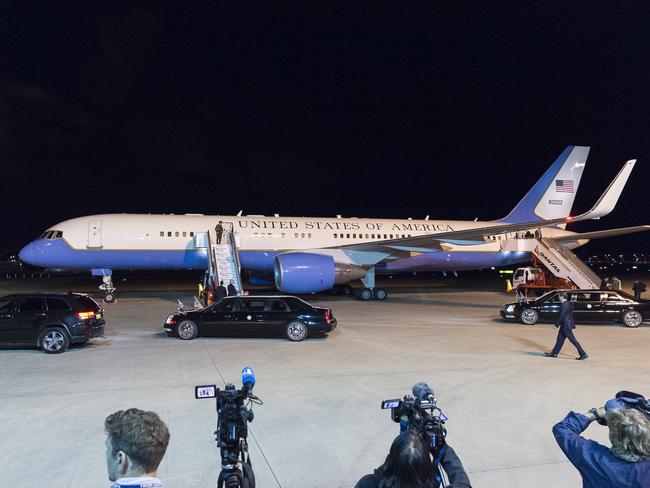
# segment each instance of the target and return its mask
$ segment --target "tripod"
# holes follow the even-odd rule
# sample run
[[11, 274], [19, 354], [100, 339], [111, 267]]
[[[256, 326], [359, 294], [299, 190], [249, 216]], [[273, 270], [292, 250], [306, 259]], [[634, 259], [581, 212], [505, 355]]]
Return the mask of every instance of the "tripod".
[[[222, 468], [217, 481], [217, 488], [255, 488], [255, 476], [251, 465], [246, 442], [244, 439], [240, 439], [240, 445], [238, 450], [233, 450], [227, 449], [222, 455]], [[238, 452], [241, 453], [241, 460], [239, 459]]]

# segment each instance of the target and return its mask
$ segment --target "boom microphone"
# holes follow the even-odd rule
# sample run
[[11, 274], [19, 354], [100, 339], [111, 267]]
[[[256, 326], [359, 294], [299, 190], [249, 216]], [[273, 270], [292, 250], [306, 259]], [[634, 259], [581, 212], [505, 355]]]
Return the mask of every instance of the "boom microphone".
[[248, 391], [252, 390], [255, 384], [255, 377], [254, 372], [252, 368], [247, 366], [242, 369], [242, 384]]

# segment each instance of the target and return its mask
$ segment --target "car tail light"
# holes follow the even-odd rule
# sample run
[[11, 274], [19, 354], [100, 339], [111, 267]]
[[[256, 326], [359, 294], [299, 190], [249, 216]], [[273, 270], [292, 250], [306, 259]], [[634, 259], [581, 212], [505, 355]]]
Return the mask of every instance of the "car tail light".
[[95, 312], [93, 311], [80, 311], [82, 312], [77, 312], [76, 315], [79, 319], [88, 319], [92, 318], [95, 314]]
[[332, 319], [331, 316], [330, 310], [328, 309], [326, 309], [325, 312], [325, 317], [327, 324], [330, 324]]

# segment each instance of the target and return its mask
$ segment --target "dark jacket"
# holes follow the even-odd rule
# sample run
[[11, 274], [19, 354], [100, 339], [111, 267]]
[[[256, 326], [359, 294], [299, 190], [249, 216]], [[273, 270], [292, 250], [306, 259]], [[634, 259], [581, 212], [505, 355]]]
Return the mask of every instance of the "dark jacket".
[[226, 289], [223, 285], [221, 285], [216, 288], [216, 300], [220, 300], [220, 299], [225, 297], [229, 294], [228, 293]]
[[228, 296], [236, 296], [237, 294], [237, 290], [233, 284], [229, 284], [227, 288], [228, 294]]
[[575, 329], [575, 322], [573, 314], [573, 307], [570, 301], [567, 300], [562, 303], [559, 316], [556, 322], [556, 327], [559, 327], [563, 330], [570, 330]]
[[[453, 449], [447, 444], [440, 463], [449, 480], [448, 488], [471, 488], [471, 484], [460, 460]], [[371, 474], [367, 475], [360, 479], [354, 488], [378, 488], [384, 471], [384, 465], [382, 465]], [[430, 488], [438, 488], [440, 484], [439, 481]]]
[[628, 488], [641, 488], [650, 486], [650, 461], [629, 462], [618, 459], [610, 449], [592, 440], [585, 439], [579, 435], [590, 425], [590, 420], [585, 416], [571, 411], [565, 418], [553, 427], [553, 433], [559, 446], [573, 465], [578, 469], [583, 481], [583, 488], [600, 488], [605, 487]]

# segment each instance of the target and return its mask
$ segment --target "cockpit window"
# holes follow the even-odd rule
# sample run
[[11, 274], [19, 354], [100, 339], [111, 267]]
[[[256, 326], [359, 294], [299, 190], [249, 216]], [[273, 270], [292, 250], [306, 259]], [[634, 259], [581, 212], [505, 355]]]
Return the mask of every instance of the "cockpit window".
[[58, 231], [51, 230], [44, 232], [40, 237], [40, 239], [49, 239], [47, 240], [59, 239], [63, 237], [63, 235], [62, 231]]

